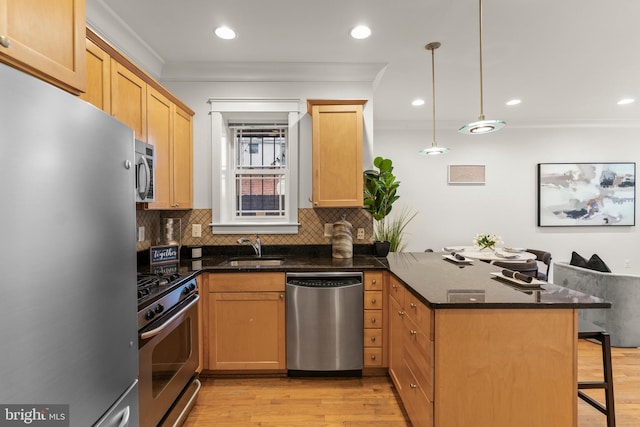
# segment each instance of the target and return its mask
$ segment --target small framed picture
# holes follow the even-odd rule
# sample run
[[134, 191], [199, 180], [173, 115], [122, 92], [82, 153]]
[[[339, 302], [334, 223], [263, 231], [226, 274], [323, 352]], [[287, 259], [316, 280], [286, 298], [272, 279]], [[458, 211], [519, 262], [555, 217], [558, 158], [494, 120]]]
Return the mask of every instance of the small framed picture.
[[485, 185], [485, 165], [448, 165], [448, 184], [465, 185]]
[[179, 245], [165, 245], [161, 246], [152, 246], [150, 249], [150, 265], [164, 264], [167, 263], [179, 261]]

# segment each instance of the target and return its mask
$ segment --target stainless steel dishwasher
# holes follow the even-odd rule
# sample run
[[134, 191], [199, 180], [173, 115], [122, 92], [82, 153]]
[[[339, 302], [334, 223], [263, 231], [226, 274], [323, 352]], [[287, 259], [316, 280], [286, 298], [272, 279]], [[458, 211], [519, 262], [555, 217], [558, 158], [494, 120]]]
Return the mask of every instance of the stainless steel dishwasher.
[[363, 364], [363, 274], [359, 272], [302, 272], [286, 274], [287, 358], [287, 368], [291, 376], [315, 373], [323, 373], [355, 375], [361, 374]]

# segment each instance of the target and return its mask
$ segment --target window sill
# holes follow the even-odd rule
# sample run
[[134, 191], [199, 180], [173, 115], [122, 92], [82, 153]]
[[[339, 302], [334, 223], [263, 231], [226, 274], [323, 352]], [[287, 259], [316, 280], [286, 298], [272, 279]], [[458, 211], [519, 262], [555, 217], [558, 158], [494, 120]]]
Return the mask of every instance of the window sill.
[[298, 234], [299, 223], [275, 223], [253, 222], [245, 222], [241, 223], [230, 224], [226, 223], [213, 223], [209, 224], [213, 234], [243, 234], [247, 233], [268, 235], [266, 234]]

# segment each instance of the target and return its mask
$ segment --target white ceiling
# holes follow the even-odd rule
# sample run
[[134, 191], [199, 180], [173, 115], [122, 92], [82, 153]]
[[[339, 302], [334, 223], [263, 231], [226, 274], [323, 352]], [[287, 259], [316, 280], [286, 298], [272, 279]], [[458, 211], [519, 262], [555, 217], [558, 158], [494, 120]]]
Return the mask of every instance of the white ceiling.
[[[461, 124], [478, 119], [479, 109], [478, 0], [134, 0], [88, 0], [88, 22], [98, 21], [90, 3], [100, 3], [108, 8], [162, 59], [161, 79], [260, 79], [277, 80], [279, 74], [293, 80], [292, 74], [321, 70], [308, 79], [366, 79], [374, 83], [374, 119], [378, 121], [406, 120], [431, 122], [431, 57], [424, 45], [435, 40], [443, 44], [435, 53], [437, 119], [443, 123]], [[594, 121], [639, 126], [640, 111], [640, 0], [484, 0], [484, 112], [488, 119], [503, 119], [511, 126], [527, 126], [533, 123], [558, 124]], [[349, 36], [349, 29], [363, 22], [374, 31], [368, 40], [355, 40]], [[217, 39], [212, 32], [218, 25], [228, 25], [236, 30], [238, 37], [231, 41]], [[428, 101], [422, 108], [412, 107], [409, 102], [418, 96]], [[615, 104], [625, 97], [637, 98], [637, 103], [622, 107]], [[523, 99], [519, 106], [509, 108], [504, 102], [513, 98]], [[331, 75], [331, 69], [342, 70], [343, 77]]]

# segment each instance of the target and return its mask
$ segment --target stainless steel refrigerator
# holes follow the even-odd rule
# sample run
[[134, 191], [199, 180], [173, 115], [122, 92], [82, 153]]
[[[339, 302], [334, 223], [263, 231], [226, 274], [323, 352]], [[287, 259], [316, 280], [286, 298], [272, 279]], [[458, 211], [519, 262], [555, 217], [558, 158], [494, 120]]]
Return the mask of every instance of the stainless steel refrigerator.
[[87, 427], [97, 425], [138, 426], [137, 382], [138, 372], [135, 229], [134, 137], [133, 131], [105, 113], [74, 96], [0, 63], [0, 281], [0, 426], [11, 425]]

